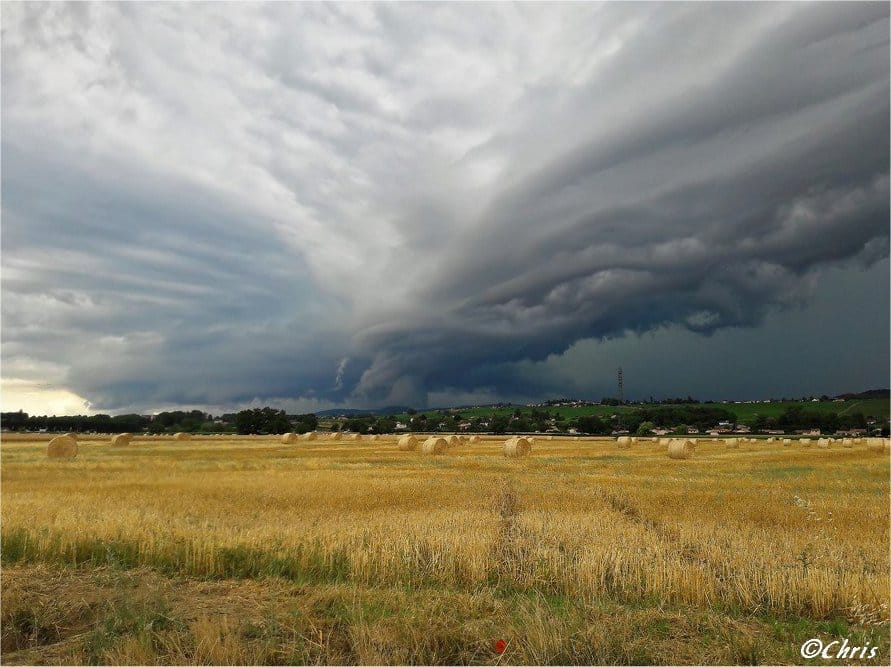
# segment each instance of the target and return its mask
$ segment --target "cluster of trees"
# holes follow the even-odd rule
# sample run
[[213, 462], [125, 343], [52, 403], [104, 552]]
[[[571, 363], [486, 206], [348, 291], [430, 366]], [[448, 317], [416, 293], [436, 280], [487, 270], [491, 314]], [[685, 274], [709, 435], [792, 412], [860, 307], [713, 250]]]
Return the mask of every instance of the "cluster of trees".
[[838, 430], [861, 429], [867, 429], [867, 421], [863, 413], [843, 414], [813, 410], [809, 410], [802, 406], [789, 406], [779, 417], [769, 417], [761, 416], [757, 417], [754, 425], [757, 430], [772, 429], [782, 429], [786, 431], [791, 431], [818, 428], [824, 433], [830, 433]]
[[678, 426], [694, 427], [702, 431], [712, 428], [719, 422], [724, 421], [735, 422], [735, 414], [729, 410], [713, 406], [674, 404], [668, 403], [669, 407], [643, 407], [623, 412], [614, 420], [593, 416], [585, 416], [577, 418], [572, 425], [581, 433], [600, 435], [606, 435], [617, 429], [625, 430], [642, 435], [646, 435], [656, 428], [674, 428]]
[[368, 433], [375, 434], [392, 433], [396, 430], [397, 421], [394, 416], [381, 416], [377, 417], [368, 415], [362, 416], [355, 416], [348, 419], [342, 424], [342, 430], [358, 433]]
[[708, 430], [723, 421], [732, 423], [736, 423], [736, 414], [730, 410], [712, 405], [674, 405], [670, 407], [645, 407], [634, 411], [632, 416], [635, 418], [633, 430], [637, 430], [641, 422], [652, 422], [656, 427], [669, 428], [679, 425], [691, 426], [703, 430]]
[[541, 432], [554, 428], [566, 427], [565, 418], [557, 411], [551, 412], [534, 408], [530, 410], [517, 408], [511, 414], [495, 414], [487, 416], [466, 416], [459, 412], [437, 413], [411, 417], [407, 425], [410, 431], [428, 432], [440, 430], [445, 431], [457, 431], [506, 433]]
[[22, 411], [4, 413], [0, 414], [3, 428], [15, 431], [37, 431], [64, 432], [68, 431], [106, 433], [141, 432], [159, 433], [183, 431], [207, 431], [222, 430], [221, 425], [213, 423], [213, 416], [197, 410], [187, 412], [183, 411], [163, 412], [152, 418], [136, 414], [128, 414], [113, 416], [105, 414], [73, 416], [32, 416]]
[[[147, 422], [143, 428], [147, 428], [148, 432], [153, 433], [178, 432], [215, 431], [221, 430], [222, 426], [214, 423], [213, 416], [198, 410], [180, 411], [163, 412], [150, 419], [139, 417]], [[135, 427], [131, 429], [125, 429], [126, 432], [142, 430]]]
[[289, 432], [302, 433], [315, 430], [318, 425], [318, 418], [313, 414], [303, 414], [293, 417], [289, 417], [284, 410], [278, 410], [268, 407], [240, 410], [234, 418], [236, 430], [239, 434], [280, 434]]
[[33, 431], [99, 433], [153, 433], [200, 432], [208, 433], [236, 431], [241, 434], [271, 434], [291, 431], [301, 433], [317, 429], [319, 419], [313, 414], [289, 416], [282, 410], [266, 407], [246, 410], [222, 416], [221, 420], [215, 420], [212, 415], [199, 410], [162, 412], [151, 417], [134, 414], [112, 416], [101, 414], [86, 416], [31, 416], [23, 411], [2, 413], [0, 417], [4, 429], [15, 431]]

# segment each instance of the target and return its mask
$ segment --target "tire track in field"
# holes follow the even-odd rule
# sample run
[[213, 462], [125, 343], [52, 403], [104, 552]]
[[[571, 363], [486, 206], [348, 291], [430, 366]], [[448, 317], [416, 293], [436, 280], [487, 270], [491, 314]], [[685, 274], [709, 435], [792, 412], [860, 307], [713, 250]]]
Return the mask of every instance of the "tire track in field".
[[600, 490], [600, 496], [607, 507], [623, 516], [626, 520], [643, 527], [654, 534], [674, 551], [685, 562], [691, 565], [707, 568], [718, 580], [723, 580], [727, 564], [720, 562], [716, 562], [704, 553], [700, 546], [695, 543], [684, 540], [677, 531], [656, 520], [644, 515], [638, 506], [625, 497]]

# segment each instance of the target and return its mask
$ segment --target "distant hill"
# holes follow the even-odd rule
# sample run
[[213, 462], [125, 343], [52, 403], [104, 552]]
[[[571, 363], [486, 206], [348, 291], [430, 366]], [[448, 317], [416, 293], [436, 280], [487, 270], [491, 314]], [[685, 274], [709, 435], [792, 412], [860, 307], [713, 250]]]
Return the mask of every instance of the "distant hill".
[[365, 409], [337, 408], [320, 411], [315, 413], [317, 417], [326, 417], [347, 416], [352, 417], [364, 415], [380, 416], [383, 415], [396, 415], [405, 413], [412, 408], [405, 406], [386, 406], [381, 408]]
[[[736, 412], [742, 419], [759, 413], [775, 415], [791, 405], [799, 405], [810, 410], [814, 409], [833, 412], [839, 412], [848, 408], [843, 404], [824, 401], [818, 404], [807, 401], [794, 400], [785, 402], [762, 403], [751, 401], [729, 401], [711, 402]], [[875, 403], [857, 405], [857, 409], [865, 414], [879, 416], [887, 415], [889, 411], [888, 405], [881, 402], [891, 400], [891, 389], [872, 389], [863, 392], [841, 394], [833, 398], [848, 401], [871, 401]], [[468, 417], [495, 414], [511, 414], [518, 409], [524, 412], [532, 410], [531, 406], [517, 405], [509, 403], [492, 403], [492, 404], [468, 406], [456, 406], [445, 408], [425, 408], [417, 410], [418, 413], [431, 414], [438, 412], [461, 412]], [[578, 402], [579, 406], [571, 407], [542, 406], [538, 408], [562, 413], [568, 416], [597, 415], [606, 415], [616, 412], [616, 406], [598, 404], [590, 401], [577, 399], [560, 399], [566, 403]], [[404, 406], [387, 406], [368, 409], [338, 408], [320, 411], [315, 413], [320, 418], [341, 416], [352, 417], [365, 415], [372, 416], [399, 415], [405, 416], [411, 408]], [[642, 407], [645, 403], [622, 406], [619, 411]]]
[[851, 393], [841, 394], [836, 397], [848, 400], [855, 399], [884, 399], [888, 400], [891, 399], [891, 390], [887, 389], [874, 389], [858, 393]]

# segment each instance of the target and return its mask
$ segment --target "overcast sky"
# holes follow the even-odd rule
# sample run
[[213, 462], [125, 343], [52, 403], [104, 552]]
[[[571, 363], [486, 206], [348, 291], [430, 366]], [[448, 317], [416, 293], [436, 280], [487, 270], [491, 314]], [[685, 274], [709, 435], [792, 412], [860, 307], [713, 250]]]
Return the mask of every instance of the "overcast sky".
[[39, 412], [144, 412], [175, 407], [202, 407], [215, 412], [266, 403], [298, 412], [335, 406], [431, 405], [615, 394], [616, 366], [625, 369], [626, 397], [748, 398], [845, 392], [889, 385], [889, 3], [440, 4], [2, 3], [2, 408]]

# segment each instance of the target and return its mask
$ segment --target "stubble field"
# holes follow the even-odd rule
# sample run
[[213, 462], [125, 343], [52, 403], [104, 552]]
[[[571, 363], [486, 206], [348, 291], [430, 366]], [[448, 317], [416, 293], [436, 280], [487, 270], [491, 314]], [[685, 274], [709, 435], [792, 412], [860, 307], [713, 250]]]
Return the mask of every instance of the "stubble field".
[[693, 460], [668, 460], [664, 446], [649, 441], [621, 450], [612, 439], [539, 439], [528, 458], [505, 459], [497, 437], [452, 449], [440, 457], [396, 450], [395, 439], [282, 443], [276, 438], [137, 438], [127, 447], [110, 447], [107, 439], [81, 439], [76, 461], [47, 460], [46, 436], [5, 436], [2, 442], [2, 655], [4, 663], [225, 664], [363, 663], [802, 664], [801, 642], [814, 637], [879, 648], [875, 657], [845, 663], [889, 664], [889, 456], [863, 447], [818, 449], [761, 442], [729, 450], [722, 442], [700, 441]]

